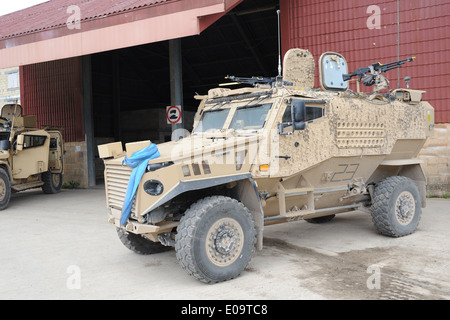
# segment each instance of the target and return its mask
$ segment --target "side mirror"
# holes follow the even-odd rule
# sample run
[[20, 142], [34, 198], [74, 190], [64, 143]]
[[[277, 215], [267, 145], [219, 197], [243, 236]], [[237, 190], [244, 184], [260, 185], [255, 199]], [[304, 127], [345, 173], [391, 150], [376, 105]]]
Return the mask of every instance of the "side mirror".
[[306, 108], [305, 101], [301, 100], [292, 100], [292, 122], [295, 123], [300, 122], [304, 122], [306, 117]]
[[294, 130], [304, 130], [306, 126], [306, 124], [303, 120], [302, 122], [295, 122], [294, 125]]
[[18, 134], [17, 139], [16, 151], [20, 151], [23, 150], [24, 139], [24, 135], [19, 135]]
[[[278, 124], [278, 130], [279, 134], [284, 135], [288, 135], [293, 134], [295, 130], [304, 130], [306, 126], [306, 121], [305, 123], [306, 115], [306, 106], [305, 101], [297, 99], [293, 99], [291, 102], [290, 109], [285, 110], [291, 112], [287, 114], [288, 118], [290, 115], [291, 121], [289, 122], [282, 122]], [[284, 130], [285, 128], [291, 128], [286, 133]], [[283, 120], [286, 121], [287, 119]]]
[[306, 125], [305, 121], [306, 117], [306, 108], [305, 101], [301, 100], [293, 100], [291, 105], [292, 109], [292, 115], [293, 129], [296, 130], [304, 130]]

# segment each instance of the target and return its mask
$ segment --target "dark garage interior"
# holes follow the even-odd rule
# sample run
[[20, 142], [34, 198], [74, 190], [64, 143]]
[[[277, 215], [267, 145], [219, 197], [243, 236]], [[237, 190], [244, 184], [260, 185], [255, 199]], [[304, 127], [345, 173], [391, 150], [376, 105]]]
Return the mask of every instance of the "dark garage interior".
[[[171, 140], [171, 127], [165, 120], [165, 107], [171, 105], [170, 87], [169, 40], [95, 54], [91, 55], [92, 77], [92, 90], [94, 125], [94, 135], [97, 144], [112, 141], [126, 142], [149, 139], [157, 143]], [[234, 8], [199, 35], [181, 38], [183, 101], [184, 114], [183, 119], [184, 128], [190, 131], [192, 127], [192, 121], [199, 102], [192, 97], [197, 94], [207, 94], [208, 90], [226, 81], [224, 76], [231, 75], [247, 77], [256, 76], [276, 77], [278, 60], [278, 37], [277, 10], [279, 6], [278, 0], [247, 0]]]

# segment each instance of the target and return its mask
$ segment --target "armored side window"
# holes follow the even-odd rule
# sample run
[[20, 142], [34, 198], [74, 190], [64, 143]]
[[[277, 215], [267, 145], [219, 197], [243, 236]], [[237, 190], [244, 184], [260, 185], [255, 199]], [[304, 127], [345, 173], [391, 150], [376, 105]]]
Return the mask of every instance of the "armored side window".
[[27, 135], [25, 135], [24, 138], [23, 148], [25, 149], [28, 148], [36, 147], [44, 145], [45, 142], [47, 137], [45, 136]]
[[307, 105], [306, 110], [306, 122], [311, 121], [315, 119], [321, 118], [323, 115], [323, 108], [319, 107], [308, 107]]
[[[306, 106], [306, 118], [305, 120], [306, 122], [323, 117], [323, 109], [322, 107], [318, 107]], [[291, 110], [290, 106], [287, 106], [282, 118], [282, 122], [290, 122], [291, 120]]]
[[50, 140], [50, 144], [49, 148], [52, 149], [56, 149], [57, 147], [57, 139], [55, 138], [51, 138]]
[[282, 122], [291, 122], [292, 118], [291, 113], [291, 109], [290, 105], [287, 105], [284, 113], [282, 118]]

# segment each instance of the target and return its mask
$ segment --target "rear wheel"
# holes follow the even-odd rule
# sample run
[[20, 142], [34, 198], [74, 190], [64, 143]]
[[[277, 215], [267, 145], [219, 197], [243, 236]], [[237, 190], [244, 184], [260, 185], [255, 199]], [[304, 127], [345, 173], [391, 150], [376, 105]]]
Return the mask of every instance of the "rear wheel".
[[393, 176], [383, 180], [376, 186], [373, 197], [371, 211], [372, 219], [377, 230], [382, 234], [394, 237], [399, 237], [413, 233], [416, 229], [419, 223], [421, 215], [421, 202], [420, 194], [416, 185], [411, 179], [400, 176]]
[[60, 173], [52, 173], [48, 171], [43, 173], [42, 173], [41, 177], [44, 184], [42, 187], [43, 192], [47, 194], [52, 194], [60, 192], [62, 185], [62, 174]]
[[234, 199], [222, 196], [214, 196], [200, 200], [188, 209], [178, 225], [175, 241], [176, 256], [182, 268], [196, 279], [206, 283], [214, 283], [229, 280], [235, 278], [245, 269], [252, 257], [255, 248], [256, 238], [256, 232], [251, 214], [243, 204]]
[[5, 209], [8, 205], [10, 200], [11, 194], [11, 185], [9, 177], [6, 171], [2, 168], [0, 168], [0, 210], [1, 210]]

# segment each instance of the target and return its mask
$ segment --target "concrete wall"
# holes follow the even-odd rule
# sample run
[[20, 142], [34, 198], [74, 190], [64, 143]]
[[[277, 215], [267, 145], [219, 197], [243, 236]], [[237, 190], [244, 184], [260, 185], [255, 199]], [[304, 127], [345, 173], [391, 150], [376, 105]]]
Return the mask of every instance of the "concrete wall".
[[64, 157], [64, 166], [63, 185], [70, 186], [71, 184], [79, 188], [88, 188], [88, 178], [87, 155], [87, 146], [85, 141], [80, 142], [66, 142], [64, 149], [65, 150]]
[[428, 186], [427, 187], [427, 194], [431, 196], [441, 196], [445, 194], [450, 194], [450, 123], [446, 123], [444, 124], [436, 124], [433, 137], [429, 138], [419, 154], [418, 158], [424, 161], [423, 168], [427, 177]]

